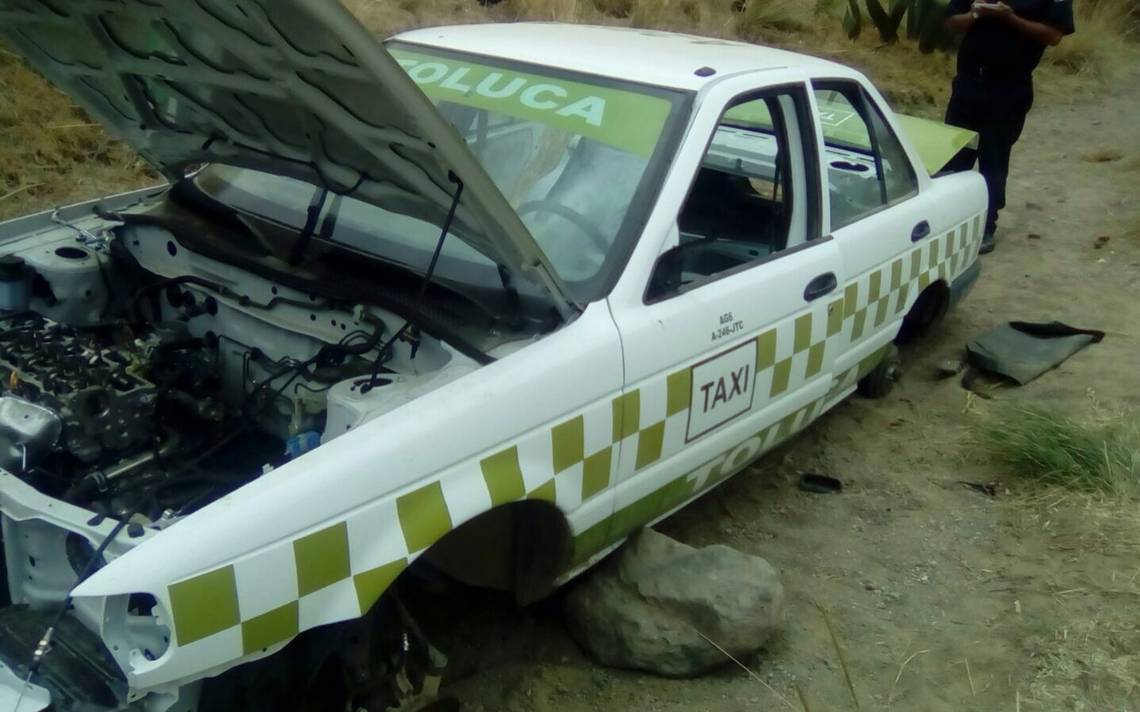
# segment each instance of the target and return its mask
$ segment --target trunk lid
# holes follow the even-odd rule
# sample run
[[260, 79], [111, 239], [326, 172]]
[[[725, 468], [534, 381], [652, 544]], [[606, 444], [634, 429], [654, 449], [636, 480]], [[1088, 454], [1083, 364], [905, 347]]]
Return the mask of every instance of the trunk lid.
[[964, 147], [977, 148], [978, 136], [975, 132], [928, 119], [901, 114], [895, 114], [900, 126], [916, 149], [928, 172], [932, 175], [938, 174]]

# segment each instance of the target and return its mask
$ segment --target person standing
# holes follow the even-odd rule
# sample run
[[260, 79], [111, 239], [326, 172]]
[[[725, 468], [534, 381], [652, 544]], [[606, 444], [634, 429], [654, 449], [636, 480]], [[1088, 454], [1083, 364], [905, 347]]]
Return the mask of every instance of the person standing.
[[[994, 249], [998, 213], [1005, 205], [1011, 150], [1021, 133], [1033, 100], [1032, 74], [1043, 55], [1046, 46], [1056, 46], [1064, 36], [1074, 32], [1072, 0], [1009, 0], [991, 3], [966, 0], [950, 0], [946, 28], [964, 34], [957, 56], [957, 74], [953, 81], [951, 97], [946, 112], [945, 123], [976, 131], [979, 135], [977, 158], [979, 171], [985, 178], [990, 199], [980, 252], [987, 253]], [[975, 157], [970, 155], [949, 166], [955, 170], [969, 170]]]

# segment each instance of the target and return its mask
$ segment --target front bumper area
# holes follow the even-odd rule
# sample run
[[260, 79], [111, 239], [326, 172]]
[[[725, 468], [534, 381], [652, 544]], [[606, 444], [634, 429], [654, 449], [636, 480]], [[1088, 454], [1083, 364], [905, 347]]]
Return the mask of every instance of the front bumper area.
[[[101, 542], [115, 529], [116, 521], [45, 495], [12, 474], [0, 468], [0, 530], [3, 536], [3, 570], [10, 606], [0, 609], [0, 661], [8, 670], [0, 670], [0, 712], [13, 712], [31, 657], [47, 628]], [[134, 657], [158, 658], [165, 646], [163, 636], [169, 633], [150, 615], [133, 615], [129, 609], [130, 595], [102, 597], [76, 597], [52, 636], [51, 646], [20, 705], [21, 712], [39, 710], [26, 700], [48, 695], [52, 712], [99, 712], [124, 709], [138, 698], [126, 675]], [[126, 528], [110, 541], [103, 554], [103, 563], [118, 557], [156, 534], [151, 528]]]
[[37, 712], [50, 706], [54, 712], [109, 712], [125, 708], [127, 704], [127, 684], [99, 638], [78, 621], [65, 615], [54, 631], [50, 652], [44, 657], [35, 677], [25, 689], [28, 667], [33, 652], [55, 615], [54, 610], [35, 610], [17, 604], [0, 610], [0, 659], [6, 668], [6, 674], [0, 673], [0, 707], [7, 712], [16, 710], [16, 702], [24, 691], [18, 712]]

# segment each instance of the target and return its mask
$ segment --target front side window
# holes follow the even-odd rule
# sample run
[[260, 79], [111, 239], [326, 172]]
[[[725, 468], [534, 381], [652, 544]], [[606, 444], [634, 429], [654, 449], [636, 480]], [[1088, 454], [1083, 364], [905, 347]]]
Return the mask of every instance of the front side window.
[[[560, 277], [568, 284], [575, 297], [586, 301], [596, 298], [602, 274], [623, 258], [623, 249], [632, 245], [661, 173], [653, 168], [666, 162], [675, 145], [666, 139], [671, 123], [681, 118], [687, 97], [682, 93], [529, 65], [523, 67], [495, 59], [396, 44], [387, 47], [403, 68], [459, 132], [488, 175], [518, 213]], [[201, 172], [196, 180], [198, 187], [230, 206], [297, 230], [306, 225], [314, 203], [321, 203], [317, 239], [424, 271], [440, 234], [438, 226], [415, 217], [399, 205], [379, 205], [350, 198], [322, 200], [317, 187], [295, 180], [241, 168], [213, 165]], [[461, 232], [445, 243], [440, 262], [440, 274], [484, 274], [490, 282], [499, 280], [492, 261], [463, 242]]]
[[828, 169], [828, 190], [832, 229], [839, 229], [917, 192], [917, 178], [910, 161], [897, 138], [875, 105], [857, 83], [836, 81], [815, 83], [815, 99], [824, 137], [825, 153]]
[[810, 140], [802, 129], [807, 112], [804, 92], [772, 92], [747, 98], [733, 104], [722, 114], [678, 217], [679, 244], [660, 258], [647, 296], [652, 300], [666, 297], [746, 265], [773, 257], [816, 236], [814, 225], [815, 201], [807, 175]]

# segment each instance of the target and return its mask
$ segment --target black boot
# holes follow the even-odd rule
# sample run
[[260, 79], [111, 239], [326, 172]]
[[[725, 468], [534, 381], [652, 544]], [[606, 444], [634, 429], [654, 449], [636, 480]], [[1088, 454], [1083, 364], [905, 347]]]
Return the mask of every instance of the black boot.
[[979, 249], [979, 254], [987, 254], [993, 251], [995, 247], [995, 238], [996, 228], [987, 228], [983, 234]]

